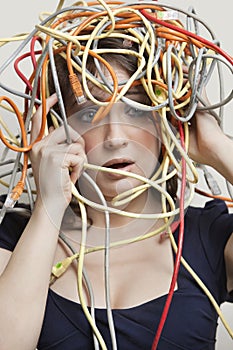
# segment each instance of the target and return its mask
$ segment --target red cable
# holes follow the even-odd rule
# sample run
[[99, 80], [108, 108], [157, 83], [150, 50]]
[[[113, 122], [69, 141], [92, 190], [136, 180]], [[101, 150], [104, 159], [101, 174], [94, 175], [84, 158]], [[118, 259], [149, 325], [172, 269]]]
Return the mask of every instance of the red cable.
[[[158, 345], [165, 322], [167, 317], [174, 292], [179, 270], [182, 253], [184, 234], [184, 201], [186, 181], [186, 166], [184, 158], [182, 156], [182, 180], [181, 184], [180, 207], [180, 222], [178, 242], [178, 246], [174, 268], [173, 274], [168, 295], [166, 301], [159, 324], [157, 330], [152, 346], [151, 350], [156, 350]], [[185, 35], [193, 38], [201, 42], [206, 46], [212, 48], [216, 52], [220, 54], [232, 64], [233, 64], [233, 59], [225, 52], [221, 48], [207, 40], [193, 33], [156, 18], [145, 10], [140, 10], [141, 13], [148, 19], [160, 25], [181, 33]], [[178, 122], [181, 142], [181, 145], [184, 149], [184, 138], [183, 129], [179, 120]]]
[[[31, 41], [30, 48], [30, 52], [24, 54], [17, 58], [14, 63], [14, 67], [17, 74], [25, 84], [26, 86], [25, 93], [28, 94], [33, 91], [33, 87], [30, 79], [26, 79], [28, 78], [23, 74], [19, 68], [19, 63], [26, 58], [30, 57], [35, 72], [37, 66], [36, 55], [38, 55], [42, 53], [42, 51], [40, 50], [35, 51], [35, 45], [36, 41], [37, 41], [41, 42], [40, 38], [36, 37], [33, 37]], [[24, 113], [24, 117], [26, 116], [28, 108], [28, 101], [29, 100], [25, 99]], [[36, 97], [38, 98], [40, 95], [40, 80], [39, 78], [38, 83], [37, 92]], [[37, 104], [35, 107], [38, 108]]]
[[30, 92], [31, 90], [32, 92], [32, 86], [29, 81], [24, 74], [20, 71], [19, 66], [18, 66], [21, 61], [26, 58], [30, 55], [30, 53], [26, 53], [16, 59], [14, 63], [14, 68], [17, 74], [20, 78], [26, 85]]
[[[184, 201], [185, 189], [186, 181], [185, 183], [186, 173], [186, 166], [185, 161], [182, 157], [182, 181], [181, 185], [180, 208], [180, 225], [179, 232], [178, 247], [172, 279], [169, 291], [167, 298], [160, 321], [154, 340], [152, 346], [152, 350], [156, 350], [158, 345], [161, 334], [166, 320], [172, 299], [174, 293], [175, 285], [177, 280], [180, 264], [182, 253], [183, 242], [184, 234]], [[221, 48], [209, 41], [193, 33], [181, 28], [175, 26], [171, 24], [164, 21], [158, 19], [154, 16], [149, 13], [145, 10], [140, 10], [141, 13], [148, 19], [160, 25], [181, 33], [197, 40], [204, 44], [206, 46], [212, 48], [216, 52], [222, 55], [226, 59], [233, 65], [233, 59], [225, 52]], [[184, 149], [184, 136], [182, 127], [180, 122], [178, 122], [180, 134], [181, 144]]]
[[[41, 38], [37, 36], [33, 36], [35, 37], [32, 37], [30, 48], [31, 58], [32, 64], [35, 70], [37, 66], [36, 54], [38, 54], [38, 51], [35, 51], [35, 43], [38, 41], [40, 44], [41, 46]], [[41, 50], [40, 53], [42, 52]]]
[[[180, 220], [179, 233], [178, 244], [178, 248], [175, 261], [173, 274], [168, 295], [166, 301], [157, 330], [152, 346], [151, 350], [156, 350], [158, 345], [161, 334], [166, 320], [174, 292], [174, 291], [178, 276], [180, 264], [182, 253], [184, 234], [184, 202], [186, 182], [186, 164], [184, 159], [182, 156], [182, 179], [181, 183], [180, 206], [180, 214], [179, 212]], [[182, 125], [180, 121], [178, 122], [181, 144], [182, 147], [185, 148], [184, 139], [184, 135]]]
[[145, 10], [140, 10], [141, 13], [148, 19], [160, 25], [181, 33], [188, 36], [193, 38], [199, 41], [205, 45], [205, 46], [210, 47], [216, 52], [223, 56], [226, 59], [233, 65], [233, 58], [230, 56], [223, 50], [218, 46], [204, 38], [186, 30], [179, 27], [177, 27], [171, 24], [164, 21], [158, 19], [154, 16], [149, 13]]
[[[21, 61], [26, 58], [30, 56], [31, 58], [31, 52], [27, 52], [29, 53], [26, 53], [17, 58], [14, 63], [14, 68], [17, 74], [26, 85], [30, 92], [31, 90], [32, 92], [32, 86], [30, 82], [26, 77], [21, 71], [18, 66]], [[40, 51], [36, 51], [35, 54], [41, 54], [41, 49]]]
[[[42, 41], [40, 37], [36, 36], [32, 37], [30, 48], [31, 58], [32, 64], [35, 71], [37, 68], [37, 61], [36, 56], [38, 51], [35, 50], [35, 46], [36, 42], [39, 42], [41, 47], [42, 45]], [[37, 96], [40, 96], [40, 79], [39, 77], [38, 81]], [[42, 53], [42, 51], [39, 52]]]

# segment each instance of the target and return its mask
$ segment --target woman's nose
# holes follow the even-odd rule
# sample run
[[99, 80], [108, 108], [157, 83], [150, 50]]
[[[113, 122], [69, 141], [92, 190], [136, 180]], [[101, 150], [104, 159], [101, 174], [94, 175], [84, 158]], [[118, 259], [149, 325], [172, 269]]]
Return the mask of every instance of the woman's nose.
[[105, 125], [105, 134], [104, 147], [110, 149], [116, 149], [120, 148], [125, 147], [128, 145], [128, 139], [126, 134], [126, 130], [124, 130], [128, 127], [119, 122], [119, 119], [111, 115], [107, 117], [108, 121]]

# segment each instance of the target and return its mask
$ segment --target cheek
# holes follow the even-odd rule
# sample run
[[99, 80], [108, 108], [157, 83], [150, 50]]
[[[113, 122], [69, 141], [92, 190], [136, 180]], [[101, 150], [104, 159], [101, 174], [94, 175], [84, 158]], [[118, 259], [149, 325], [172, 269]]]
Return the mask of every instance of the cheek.
[[156, 133], [152, 133], [151, 131], [145, 130], [137, 132], [134, 133], [134, 140], [138, 140], [137, 141], [143, 148], [156, 156], [157, 156], [161, 146], [161, 141], [159, 137]]
[[[94, 147], [94, 142], [90, 142], [92, 141], [87, 137], [83, 137], [85, 142], [85, 151], [87, 155]], [[96, 142], [95, 143], [96, 145]]]
[[103, 143], [103, 141], [99, 132], [90, 131], [85, 133], [82, 136], [84, 140], [85, 144], [85, 151], [88, 157], [89, 153], [90, 155], [94, 149], [99, 148], [98, 146]]
[[160, 138], [154, 135], [150, 132], [145, 132], [140, 134], [140, 137], [138, 134], [138, 144], [140, 145], [138, 149], [139, 159], [139, 163], [141, 167], [141, 168], [144, 172], [144, 175], [149, 178], [153, 174], [155, 170], [159, 165], [159, 158], [161, 147], [161, 142]]

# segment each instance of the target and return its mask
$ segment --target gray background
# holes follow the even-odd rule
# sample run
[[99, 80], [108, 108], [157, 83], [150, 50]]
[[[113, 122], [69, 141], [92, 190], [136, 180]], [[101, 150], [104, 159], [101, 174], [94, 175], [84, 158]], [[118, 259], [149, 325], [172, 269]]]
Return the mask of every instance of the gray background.
[[[21, 0], [19, 1], [4, 1], [1, 8], [0, 37], [7, 37], [12, 36], [18, 33], [29, 32], [34, 28], [35, 24], [40, 22], [38, 14], [45, 11], [54, 11], [59, 1], [55, 0], [44, 1], [46, 0]], [[178, 0], [175, 2], [171, 0], [163, 3], [167, 4], [172, 4], [187, 10], [190, 5], [194, 6], [198, 15], [212, 28], [221, 43], [221, 46], [227, 53], [232, 55], [232, 4], [227, 0], [221, 0], [221, 2], [214, 2], [210, 0], [203, 1], [197, 0]], [[233, 348], [233, 342], [225, 329], [220, 322], [218, 332], [216, 350], [229, 350]], [[223, 125], [224, 131], [233, 136], [233, 124], [231, 120], [232, 101], [225, 109]], [[10, 44], [0, 49], [0, 65], [10, 53], [18, 44]], [[233, 329], [233, 317], [232, 306], [226, 303], [222, 308], [225, 317]], [[11, 72], [4, 75], [4, 81], [15, 87], [20, 89], [21, 85], [19, 85], [15, 78], [15, 74]], [[216, 92], [216, 85], [214, 82], [208, 91], [208, 95], [211, 101], [216, 101], [217, 97]], [[232, 83], [228, 70], [225, 74], [225, 88], [227, 94], [232, 87]], [[213, 174], [217, 177], [218, 181], [221, 186], [223, 194], [227, 194], [225, 183], [221, 177], [213, 171]], [[199, 205], [203, 203], [204, 199], [199, 196], [196, 196], [193, 203], [195, 205]], [[200, 186], [206, 186], [202, 182], [202, 177], [200, 173]], [[67, 1], [64, 3], [67, 5], [73, 2]], [[232, 161], [232, 155], [229, 155], [229, 161]], [[0, 191], [4, 191], [1, 186]], [[1, 90], [0, 95], [4, 94]], [[1, 152], [1, 144], [0, 149]]]

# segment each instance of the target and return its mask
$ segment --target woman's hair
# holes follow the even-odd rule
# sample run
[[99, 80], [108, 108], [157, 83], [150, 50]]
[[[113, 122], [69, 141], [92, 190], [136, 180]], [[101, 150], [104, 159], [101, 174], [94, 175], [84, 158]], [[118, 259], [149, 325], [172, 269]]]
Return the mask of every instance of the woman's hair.
[[[59, 81], [64, 104], [66, 108], [75, 101], [75, 97], [70, 83], [69, 76], [66, 59], [58, 53], [55, 57], [56, 68]], [[129, 55], [111, 52], [112, 53], [101, 54], [102, 58], [112, 65], [127, 72], [130, 77], [137, 69], [137, 63], [138, 61], [135, 55]], [[130, 51], [138, 52], [139, 48], [137, 43], [131, 42], [130, 43], [118, 38], [106, 38], [98, 40], [98, 49], [126, 49], [126, 45], [130, 45]], [[89, 54], [87, 61], [87, 69], [93, 76], [97, 76], [97, 69], [93, 57]], [[48, 81], [50, 95], [55, 92], [55, 88], [51, 71], [51, 67], [49, 65], [48, 74]], [[81, 74], [75, 70], [74, 71], [81, 81]], [[148, 102], [149, 104], [149, 97]]]
[[[66, 109], [68, 110], [70, 105], [74, 105], [76, 101], [70, 82], [66, 59], [59, 54], [56, 54], [54, 58], [55, 59], [57, 75], [59, 80], [60, 88], [64, 103]], [[125, 54], [110, 52], [102, 54], [102, 56], [112, 67], [116, 67], [127, 72], [130, 77], [137, 69], [138, 60], [136, 56], [132, 54]], [[138, 52], [139, 50], [138, 44], [131, 42], [126, 41], [120, 38], [109, 38], [100, 39], [98, 42], [98, 49], [124, 49], [127, 47], [134, 52]], [[167, 181], [167, 190], [171, 197], [176, 201], [177, 185], [177, 177], [175, 176]], [[93, 57], [89, 54], [87, 61], [87, 69], [92, 75], [96, 77], [98, 73]], [[50, 95], [55, 92], [55, 87], [53, 81], [51, 69], [50, 67], [48, 70], [48, 79]], [[71, 203], [71, 207], [75, 211], [77, 211], [77, 202], [75, 197]], [[162, 148], [159, 156], [158, 163], [161, 164], [163, 159], [163, 151]], [[145, 90], [143, 90], [146, 96], [146, 104], [151, 105], [150, 99], [147, 95]], [[79, 72], [75, 71], [75, 72], [81, 81], [81, 75]], [[59, 114], [58, 106], [55, 107], [55, 108]], [[145, 57], [146, 63], [147, 61], [147, 57]]]

